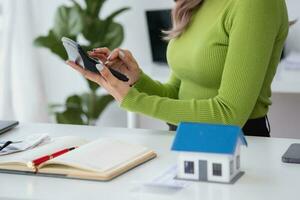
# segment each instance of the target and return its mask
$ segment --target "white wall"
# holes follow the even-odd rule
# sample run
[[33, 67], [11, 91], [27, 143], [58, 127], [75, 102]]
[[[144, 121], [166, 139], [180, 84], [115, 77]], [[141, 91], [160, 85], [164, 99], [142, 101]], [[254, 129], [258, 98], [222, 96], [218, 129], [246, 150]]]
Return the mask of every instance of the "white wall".
[[[112, 10], [126, 5], [132, 7], [130, 11], [117, 19], [125, 26], [126, 39], [122, 47], [130, 49], [136, 57], [142, 68], [147, 72], [151, 71], [152, 66], [145, 19], [143, 11], [147, 8], [151, 9], [158, 8], [167, 8], [171, 7], [173, 0], [108, 0], [104, 8], [104, 15]], [[43, 69], [47, 95], [50, 102], [61, 102], [72, 93], [85, 91], [86, 87], [85, 81], [77, 74], [66, 66], [63, 62], [54, 56], [48, 50], [40, 49], [41, 65]], [[273, 94], [273, 105], [270, 110], [270, 119], [272, 127], [272, 135], [282, 137], [296, 137], [300, 138], [300, 113], [300, 94]], [[36, 0], [35, 6], [38, 18], [36, 20], [36, 30], [37, 34], [45, 34], [52, 25], [54, 13], [58, 5], [70, 2], [67, 0], [58, 0], [44, 1]], [[126, 123], [126, 113], [113, 104], [105, 112], [100, 121], [100, 125], [107, 126], [121, 126], [125, 127]], [[287, 44], [287, 51], [296, 50], [300, 51], [300, 22], [291, 29]], [[145, 117], [142, 117], [139, 123], [141, 128], [163, 129], [167, 129], [165, 123]], [[300, 4], [299, 0], [287, 0], [288, 7], [291, 19], [300, 18], [299, 14]]]
[[[299, 36], [300, 30], [300, 21], [292, 27], [290, 28], [289, 35], [287, 39], [287, 52], [294, 51], [299, 51], [300, 53], [300, 34]], [[300, 5], [300, 1], [298, 0], [286, 0], [287, 5], [288, 9], [289, 15], [290, 20], [294, 20], [296, 19], [300, 20], [300, 11], [299, 13]]]
[[283, 137], [296, 138], [300, 138], [300, 94], [273, 94], [272, 98], [273, 104], [270, 108], [269, 117], [271, 128], [271, 135], [275, 137]]

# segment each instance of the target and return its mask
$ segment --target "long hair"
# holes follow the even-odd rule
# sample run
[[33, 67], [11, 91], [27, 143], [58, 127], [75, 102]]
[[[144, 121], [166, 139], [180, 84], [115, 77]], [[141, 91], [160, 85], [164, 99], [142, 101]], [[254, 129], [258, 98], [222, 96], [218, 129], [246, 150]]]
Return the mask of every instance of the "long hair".
[[[190, 22], [194, 11], [195, 10], [200, 7], [201, 3], [205, 0], [175, 0], [176, 4], [172, 11], [172, 23], [173, 27], [169, 30], [165, 31], [161, 31], [166, 35], [162, 38], [167, 41], [171, 40], [171, 39], [179, 37], [186, 29]], [[298, 19], [289, 22], [289, 26], [293, 26], [296, 22], [297, 24]]]
[[166, 40], [171, 40], [171, 39], [179, 37], [186, 29], [190, 22], [194, 11], [195, 10], [200, 6], [203, 1], [204, 0], [176, 0], [176, 4], [172, 11], [172, 23], [173, 27], [169, 30], [163, 32], [166, 36], [163, 38]]

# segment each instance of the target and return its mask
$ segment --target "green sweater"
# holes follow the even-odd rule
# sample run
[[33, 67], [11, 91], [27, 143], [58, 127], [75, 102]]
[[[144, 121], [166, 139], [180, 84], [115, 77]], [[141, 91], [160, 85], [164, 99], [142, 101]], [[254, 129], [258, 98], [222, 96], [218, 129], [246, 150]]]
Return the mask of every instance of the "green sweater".
[[284, 43], [288, 33], [288, 19], [286, 6], [284, 0], [204, 0], [202, 6], [195, 12], [188, 28], [179, 38], [171, 40], [168, 47], [167, 56], [171, 71], [168, 83], [161, 83], [152, 79], [143, 73], [139, 80], [122, 101], [120, 106], [127, 110], [144, 114], [174, 124], [181, 122], [196, 122], [230, 124], [243, 126], [248, 119], [258, 118], [267, 114], [270, 105], [271, 85], [280, 58]]

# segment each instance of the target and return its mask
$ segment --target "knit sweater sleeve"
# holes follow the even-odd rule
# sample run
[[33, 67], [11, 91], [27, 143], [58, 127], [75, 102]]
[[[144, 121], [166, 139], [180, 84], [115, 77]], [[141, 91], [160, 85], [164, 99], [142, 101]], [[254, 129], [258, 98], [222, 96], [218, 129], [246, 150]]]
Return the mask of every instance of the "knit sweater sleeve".
[[[177, 124], [183, 121], [232, 124], [243, 126], [248, 119], [254, 107], [260, 93], [265, 78], [275, 42], [278, 40], [279, 31], [282, 24], [282, 6], [279, 1], [245, 0], [238, 1], [233, 9], [227, 24], [230, 27], [228, 31], [229, 41], [228, 50], [222, 76], [222, 80], [217, 95], [208, 99], [193, 99], [187, 100], [173, 99], [166, 97], [159, 97], [156, 92], [150, 93], [138, 91], [136, 88], [132, 88], [122, 102], [121, 107], [134, 112], [137, 112], [163, 120], [173, 124]], [[281, 49], [277, 49], [277, 55], [279, 56]]]
[[166, 83], [162, 83], [158, 81], [152, 79], [147, 75], [143, 72], [142, 72], [141, 76], [137, 83], [133, 86], [140, 92], [143, 92], [149, 95], [156, 95], [162, 97], [167, 97], [175, 99], [179, 98], [178, 97], [178, 93], [180, 85], [180, 81], [171, 71], [171, 75]]

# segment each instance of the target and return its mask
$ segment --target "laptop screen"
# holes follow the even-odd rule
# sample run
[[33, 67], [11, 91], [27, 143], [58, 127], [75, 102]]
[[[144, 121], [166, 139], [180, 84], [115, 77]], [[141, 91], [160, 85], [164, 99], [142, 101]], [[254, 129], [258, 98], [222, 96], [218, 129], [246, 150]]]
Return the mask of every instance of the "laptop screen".
[[0, 121], [0, 135], [5, 132], [13, 128], [19, 124], [17, 121]]

